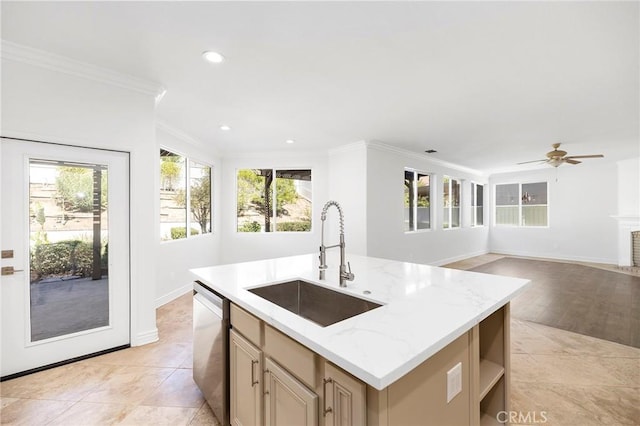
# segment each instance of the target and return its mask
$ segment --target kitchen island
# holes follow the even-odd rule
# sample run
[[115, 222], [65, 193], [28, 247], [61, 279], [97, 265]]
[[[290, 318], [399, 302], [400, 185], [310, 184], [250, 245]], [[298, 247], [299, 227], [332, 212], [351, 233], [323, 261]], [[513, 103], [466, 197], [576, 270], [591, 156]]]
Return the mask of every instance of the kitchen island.
[[[260, 376], [253, 371], [254, 363], [270, 361], [277, 341], [291, 341], [316, 357], [309, 368], [315, 369], [302, 384], [319, 397], [319, 412], [320, 423], [338, 424], [327, 417], [338, 417], [335, 405], [340, 405], [339, 391], [332, 388], [334, 380], [323, 378], [325, 364], [337, 368], [366, 387], [365, 407], [366, 415], [359, 423], [374, 424], [400, 424], [422, 419], [421, 424], [476, 424], [494, 420], [498, 411], [507, 410], [509, 367], [509, 301], [528, 285], [525, 280], [361, 256], [347, 255], [356, 278], [344, 288], [338, 286], [338, 259], [329, 257], [325, 281], [318, 280], [318, 255], [304, 255], [193, 269], [194, 278], [232, 301], [232, 327], [239, 330], [246, 324], [255, 322], [257, 328], [251, 325], [237, 339], [256, 336], [248, 341], [261, 352], [251, 364], [250, 376]], [[325, 327], [303, 318], [249, 291], [253, 288], [296, 279], [302, 279], [327, 288], [381, 304], [380, 307]], [[291, 368], [294, 379], [304, 379], [296, 368], [280, 364], [286, 370]], [[256, 417], [258, 423], [273, 423], [260, 419], [271, 412]], [[265, 336], [285, 335], [287, 340]], [[261, 403], [269, 411], [269, 401]], [[262, 372], [276, 369], [261, 367]], [[234, 405], [232, 388], [232, 414]]]

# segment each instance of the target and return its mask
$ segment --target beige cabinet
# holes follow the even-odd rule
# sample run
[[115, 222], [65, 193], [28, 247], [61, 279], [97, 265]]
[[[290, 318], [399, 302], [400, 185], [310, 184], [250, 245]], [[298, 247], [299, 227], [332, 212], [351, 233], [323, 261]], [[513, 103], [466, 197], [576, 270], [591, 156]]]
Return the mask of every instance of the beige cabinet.
[[[271, 426], [308, 425], [335, 426], [357, 425], [368, 426], [423, 425], [488, 425], [498, 423], [498, 413], [509, 410], [509, 338], [510, 305], [506, 304], [478, 324], [383, 390], [378, 390], [365, 384], [304, 346], [240, 308], [231, 304], [231, 319], [231, 421], [232, 425], [267, 425]], [[448, 398], [448, 374], [458, 363], [461, 367], [460, 390], [452, 399]]]
[[230, 335], [230, 419], [232, 425], [243, 426], [256, 426], [262, 424], [263, 412], [262, 400], [263, 386], [261, 382], [263, 369], [262, 362], [262, 351], [232, 329]]
[[323, 390], [323, 407], [322, 411], [325, 418], [325, 426], [349, 426], [366, 425], [366, 385], [332, 364], [325, 360], [324, 365]]
[[473, 348], [475, 367], [479, 374], [473, 379], [477, 380], [474, 405], [471, 412], [476, 416], [473, 423], [485, 426], [492, 425], [500, 425], [499, 414], [509, 410], [509, 398], [510, 346], [510, 305], [507, 304], [480, 322], [473, 330]]
[[303, 426], [318, 426], [318, 396], [301, 382], [271, 359], [266, 357], [264, 378], [265, 426], [286, 426], [290, 425]]

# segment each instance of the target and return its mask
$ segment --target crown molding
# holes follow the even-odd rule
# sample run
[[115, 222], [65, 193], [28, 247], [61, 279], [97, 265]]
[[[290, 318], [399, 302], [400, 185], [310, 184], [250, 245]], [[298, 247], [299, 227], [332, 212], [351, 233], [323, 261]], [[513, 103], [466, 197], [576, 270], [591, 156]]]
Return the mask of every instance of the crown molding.
[[338, 155], [345, 154], [365, 149], [366, 150], [367, 145], [367, 141], [358, 141], [336, 147], [329, 150], [329, 155]]
[[144, 94], [153, 96], [157, 103], [167, 90], [159, 83], [142, 79], [108, 69], [82, 62], [52, 53], [29, 47], [2, 39], [0, 53], [2, 58], [43, 68], [116, 86]]
[[433, 158], [422, 153], [418, 153], [394, 146], [378, 141], [366, 141], [365, 143], [367, 147], [383, 151], [391, 152], [393, 153], [428, 161], [433, 164], [452, 169], [467, 173], [481, 176], [485, 176], [485, 172], [464, 166]]
[[162, 121], [156, 120], [156, 127], [160, 130], [170, 135], [171, 135], [184, 142], [194, 146], [208, 148], [203, 142], [199, 140], [194, 138], [186, 133]]
[[[207, 144], [201, 140], [195, 138], [183, 131], [170, 125], [164, 121], [156, 120], [156, 129], [164, 132], [187, 144], [202, 150], [218, 159], [222, 158], [222, 154], [219, 149], [212, 145]], [[174, 151], [175, 147], [166, 146], [167, 149]]]

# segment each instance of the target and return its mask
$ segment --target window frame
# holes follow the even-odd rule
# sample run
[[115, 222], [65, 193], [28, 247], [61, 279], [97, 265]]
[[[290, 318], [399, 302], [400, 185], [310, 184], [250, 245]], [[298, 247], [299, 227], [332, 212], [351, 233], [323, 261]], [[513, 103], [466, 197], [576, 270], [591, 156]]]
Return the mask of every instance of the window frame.
[[[409, 229], [404, 229], [404, 210], [406, 207], [403, 201], [403, 232], [406, 234], [413, 233], [428, 232], [433, 229], [433, 215], [432, 206], [433, 200], [432, 195], [433, 181], [434, 173], [424, 172], [416, 169], [405, 167], [403, 171], [406, 178], [407, 172], [413, 173], [413, 176], [411, 190], [413, 193], [413, 205], [408, 207], [413, 211], [414, 222], [412, 225], [409, 218]], [[429, 227], [425, 228], [418, 228], [418, 187], [417, 183], [419, 180], [419, 176], [429, 178]], [[404, 191], [403, 193], [403, 199], [404, 197]]]
[[[314, 219], [313, 208], [314, 196], [313, 181], [314, 171], [313, 167], [297, 166], [285, 167], [287, 166], [275, 167], [257, 167], [249, 166], [245, 167], [236, 167], [234, 174], [235, 184], [235, 228], [234, 232], [236, 235], [253, 234], [298, 234], [307, 235], [314, 232]], [[272, 231], [266, 231], [262, 230], [259, 232], [239, 231], [238, 200], [238, 193], [239, 189], [238, 182], [238, 173], [242, 170], [271, 170], [274, 177], [270, 192], [271, 193], [270, 220]], [[277, 211], [278, 207], [277, 198], [277, 189], [278, 191], [277, 179], [280, 179], [277, 175], [279, 171], [286, 171], [286, 170], [309, 171], [310, 175], [311, 191], [311, 207], [309, 217], [310, 224], [308, 231], [284, 230], [277, 230], [278, 220]]]
[[[462, 229], [462, 215], [463, 195], [462, 197], [463, 179], [453, 177], [449, 175], [443, 175], [441, 188], [442, 192], [442, 229], [447, 230]], [[458, 226], [452, 226], [452, 217], [453, 205], [450, 205], [448, 209], [448, 226], [446, 226], [445, 219], [444, 209], [446, 208], [445, 203], [445, 195], [444, 186], [446, 178], [450, 179], [448, 180], [449, 191], [449, 195], [451, 198], [452, 190], [452, 182], [454, 181], [458, 182], [459, 189], [458, 190]]]
[[[472, 211], [471, 216], [471, 227], [484, 227], [485, 225], [485, 199], [485, 192], [484, 190], [486, 185], [478, 182], [472, 181], [471, 184], [471, 207]], [[478, 196], [477, 191], [478, 187], [482, 187], [482, 205], [480, 206], [478, 204]], [[482, 207], [482, 223], [478, 224], [477, 208]]]
[[[493, 216], [492, 225], [496, 227], [515, 228], [545, 229], [550, 227], [550, 186], [548, 180], [526, 180], [528, 181], [506, 182], [493, 184]], [[537, 204], [541, 206], [544, 205], [546, 208], [546, 225], [529, 225], [523, 224], [523, 215], [522, 211], [523, 203], [523, 194], [522, 189], [523, 185], [536, 184], [542, 184], [543, 182], [546, 186], [546, 204]], [[503, 185], [518, 185], [518, 224], [501, 224], [497, 223], [497, 187]]]
[[[185, 196], [185, 237], [176, 239], [163, 239], [162, 230], [159, 236], [160, 243], [166, 243], [187, 240], [190, 238], [196, 238], [214, 234], [213, 220], [214, 220], [213, 208], [214, 194], [214, 167], [210, 162], [201, 160], [185, 154], [177, 150], [164, 146], [160, 146], [158, 169], [159, 173], [158, 183], [162, 178], [160, 170], [162, 162], [162, 150], [171, 154], [182, 157], [184, 161], [184, 172], [183, 172]], [[191, 163], [193, 162], [200, 166], [209, 167], [209, 200], [210, 204], [209, 211], [209, 230], [205, 232], [200, 232], [196, 234], [191, 234], [190, 229], [194, 223], [198, 225], [197, 221], [192, 220], [191, 203]], [[161, 207], [159, 204], [159, 213], [161, 213]], [[163, 222], [159, 222], [160, 228]], [[159, 196], [160, 188], [157, 195]]]

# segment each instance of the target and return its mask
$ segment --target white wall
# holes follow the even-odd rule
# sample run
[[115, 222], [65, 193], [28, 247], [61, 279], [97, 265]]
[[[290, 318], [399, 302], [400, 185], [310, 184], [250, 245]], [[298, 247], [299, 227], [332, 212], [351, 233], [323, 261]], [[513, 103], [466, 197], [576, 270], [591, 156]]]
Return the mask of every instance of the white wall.
[[[212, 167], [213, 192], [212, 207], [213, 214], [212, 233], [205, 234], [174, 241], [156, 242], [159, 246], [157, 253], [157, 283], [155, 291], [156, 301], [156, 307], [164, 304], [193, 289], [193, 278], [188, 271], [192, 268], [214, 265], [220, 263], [220, 235], [221, 163], [215, 151], [200, 142], [193, 139], [179, 131], [163, 124], [157, 126], [157, 149], [155, 158], [156, 164], [156, 194], [159, 193], [159, 158], [158, 153], [160, 148], [166, 149]], [[156, 205], [159, 218], [159, 200], [156, 196]], [[155, 223], [159, 228], [159, 221], [155, 219]]]
[[490, 237], [490, 247], [492, 252], [514, 255], [551, 258], [602, 263], [617, 263], [617, 223], [611, 216], [616, 214], [618, 207], [617, 193], [618, 183], [618, 175], [615, 163], [597, 163], [598, 159], [578, 165], [563, 165], [556, 169], [550, 167], [533, 171], [492, 175], [490, 179], [490, 192], [493, 198], [495, 184], [504, 183], [548, 182], [549, 210], [549, 226], [544, 228], [525, 228], [492, 226]]
[[[304, 154], [284, 152], [267, 152], [265, 153], [249, 153], [245, 156], [231, 157], [225, 157], [222, 161], [221, 192], [222, 196], [220, 234], [221, 239], [220, 254], [221, 263], [230, 263], [293, 255], [305, 253], [317, 252], [320, 242], [320, 212], [327, 199], [328, 189], [328, 171], [327, 154], [310, 152]], [[248, 168], [299, 168], [312, 170], [312, 232], [293, 232], [241, 233], [236, 232], [236, 170]]]
[[85, 69], [74, 70], [74, 64], [65, 64], [64, 60], [48, 58], [47, 68], [38, 65], [38, 52], [30, 52], [26, 61], [19, 54], [19, 49], [14, 48], [10, 57], [3, 42], [2, 75], [2, 136], [23, 138], [89, 147], [121, 150], [130, 152], [131, 240], [131, 345], [144, 344], [157, 339], [154, 301], [156, 277], [156, 250], [157, 246], [155, 205], [155, 184], [154, 173], [150, 172], [149, 165], [156, 154], [154, 127], [154, 95], [143, 90], [123, 88], [123, 84], [113, 84], [103, 81], [115, 77], [106, 73], [106, 79], [86, 78], [71, 74], [67, 69], [84, 76]]
[[640, 157], [617, 162], [618, 172], [618, 204], [617, 215], [622, 216], [640, 216]]
[[[488, 227], [470, 227], [470, 182], [485, 183], [487, 178], [472, 170], [433, 160], [424, 155], [396, 149], [377, 143], [367, 143], [367, 254], [371, 256], [427, 264], [439, 265], [488, 252]], [[431, 213], [432, 229], [427, 231], [404, 233], [404, 171], [406, 167], [433, 174], [431, 185]], [[463, 207], [462, 228], [442, 230], [442, 175], [448, 175], [454, 178], [462, 179], [462, 202]]]
[[[367, 150], [365, 142], [358, 142], [329, 151], [329, 199], [337, 201], [343, 210], [345, 238], [346, 252], [362, 255], [367, 255], [367, 218], [368, 212], [367, 207]], [[332, 245], [339, 242], [339, 226], [337, 221], [338, 215], [333, 207], [327, 213], [327, 221], [325, 235], [325, 245]]]
[[618, 247], [617, 252], [618, 258], [617, 262], [619, 266], [630, 266], [634, 265], [634, 254], [631, 233], [636, 231], [640, 231], [640, 157], [636, 158], [618, 161], [617, 165], [618, 169], [618, 206], [617, 213], [615, 217], [618, 227]]

